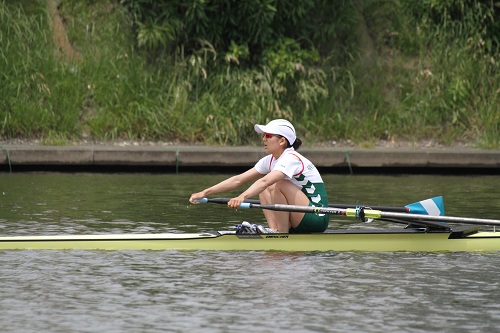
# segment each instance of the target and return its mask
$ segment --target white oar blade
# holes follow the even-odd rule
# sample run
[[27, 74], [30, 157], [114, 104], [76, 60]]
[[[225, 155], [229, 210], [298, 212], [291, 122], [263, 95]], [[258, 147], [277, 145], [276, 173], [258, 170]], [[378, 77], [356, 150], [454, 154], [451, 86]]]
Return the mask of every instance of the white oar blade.
[[409, 211], [407, 213], [435, 216], [445, 216], [443, 196], [439, 196], [433, 198], [424, 200], [405, 206]]

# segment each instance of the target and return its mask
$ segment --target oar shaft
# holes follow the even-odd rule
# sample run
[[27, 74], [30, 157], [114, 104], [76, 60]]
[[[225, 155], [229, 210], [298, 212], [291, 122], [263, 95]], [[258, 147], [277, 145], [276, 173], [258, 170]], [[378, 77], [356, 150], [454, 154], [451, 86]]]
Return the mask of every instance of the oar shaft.
[[437, 216], [414, 214], [404, 214], [391, 212], [373, 211], [375, 213], [371, 216], [371, 210], [365, 210], [365, 216], [368, 218], [396, 218], [411, 219], [423, 221], [434, 221], [452, 223], [476, 224], [481, 225], [500, 225], [500, 220], [491, 219], [471, 218], [462, 217], [444, 216]]
[[395, 212], [399, 212], [404, 213], [408, 212], [408, 208], [404, 207], [381, 206], [365, 206], [361, 205], [345, 204], [338, 204], [334, 203], [328, 205], [329, 207], [345, 209], [351, 208], [364, 207], [370, 207], [370, 209], [377, 210]]
[[[409, 221], [413, 220], [418, 221], [429, 221], [455, 223], [486, 225], [500, 225], [500, 220], [461, 217], [443, 216], [436, 216], [416, 214], [389, 212], [385, 212], [378, 210], [364, 209], [363, 212], [364, 213], [363, 217], [366, 218], [380, 219], [385, 218], [397, 218]], [[328, 207], [315, 207], [277, 204], [269, 205], [264, 205], [248, 203], [244, 203], [239, 207], [244, 208], [257, 208], [280, 211], [289, 211], [311, 213], [341, 215], [349, 217], [357, 218], [361, 216], [359, 210], [350, 208], [344, 209]]]
[[[409, 209], [405, 207], [380, 206], [370, 206], [369, 205], [370, 209], [378, 210], [404, 213], [409, 211]], [[338, 204], [334, 203], [328, 205], [328, 207], [335, 208], [345, 209], [350, 208], [355, 208], [359, 206], [363, 206], [364, 205], [344, 204]], [[227, 198], [212, 198], [207, 200], [207, 202], [215, 203], [220, 204], [225, 204], [231, 199]], [[260, 204], [260, 201], [255, 199], [247, 199], [244, 203]]]
[[342, 209], [330, 207], [324, 207], [302, 206], [295, 205], [277, 204], [263, 204], [249, 203], [245, 202], [240, 205], [240, 208], [258, 208], [277, 211], [282, 211], [312, 213], [324, 214], [341, 215], [346, 215], [346, 211], [349, 209]]

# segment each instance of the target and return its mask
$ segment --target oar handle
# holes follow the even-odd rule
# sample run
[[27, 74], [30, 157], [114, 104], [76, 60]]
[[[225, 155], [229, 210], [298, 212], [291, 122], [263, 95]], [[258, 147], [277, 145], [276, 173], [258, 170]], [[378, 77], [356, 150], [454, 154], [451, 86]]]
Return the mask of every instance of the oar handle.
[[[219, 198], [211, 199], [207, 198], [203, 198], [201, 199], [195, 199], [194, 202], [197, 203], [209, 203], [207, 202], [222, 204], [228, 204], [226, 203], [230, 200], [226, 198]], [[239, 208], [251, 208], [252, 203], [250, 202], [243, 202], [240, 206]]]
[[[227, 203], [229, 200], [230, 199], [222, 198], [209, 199], [207, 198], [203, 198], [201, 199], [195, 199], [194, 202], [197, 203], [207, 203], [209, 202], [223, 204]], [[246, 209], [251, 208], [252, 203], [248, 202], [243, 202], [239, 207], [239, 208]]]
[[[211, 203], [222, 204], [226, 204], [228, 203], [230, 199], [228, 198], [201, 198], [203, 199], [198, 199], [194, 200], [195, 202], [200, 203], [206, 203], [210, 202]], [[258, 204], [259, 202], [259, 200], [252, 199], [248, 199], [243, 202], [248, 203], [253, 203]]]

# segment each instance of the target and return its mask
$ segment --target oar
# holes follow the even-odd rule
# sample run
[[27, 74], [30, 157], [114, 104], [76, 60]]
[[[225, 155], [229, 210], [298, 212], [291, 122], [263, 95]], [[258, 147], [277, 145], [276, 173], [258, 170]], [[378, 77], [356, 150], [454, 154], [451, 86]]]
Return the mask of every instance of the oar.
[[242, 203], [239, 208], [256, 208], [279, 211], [298, 212], [324, 214], [340, 215], [362, 219], [362, 220], [367, 218], [378, 219], [390, 218], [402, 219], [409, 222], [414, 221], [442, 222], [449, 223], [458, 223], [484, 225], [500, 225], [500, 220], [461, 217], [443, 216], [434, 216], [408, 213], [388, 212], [378, 210], [358, 208], [360, 209], [349, 208], [345, 209], [329, 207], [318, 207], [293, 205], [275, 204], [262, 204]]
[[[419, 214], [427, 215], [444, 216], [444, 202], [442, 196], [432, 198], [423, 200], [415, 203], [409, 204], [404, 207], [378, 206], [371, 206], [367, 205], [364, 207], [369, 207], [372, 209], [384, 211], [395, 212]], [[204, 203], [208, 202], [220, 204], [226, 204], [231, 199], [227, 198], [204, 198], [198, 201]], [[337, 204], [329, 204], [329, 207], [342, 209], [362, 207], [362, 205], [348, 204]], [[260, 204], [259, 200], [247, 199], [244, 203]]]
[[[318, 207], [277, 204], [260, 204], [248, 202], [245, 202], [240, 205], [240, 208], [256, 208], [279, 211], [298, 212], [324, 214], [340, 215], [362, 219], [363, 220], [367, 218], [378, 219], [401, 219], [409, 222], [418, 221], [457, 223], [485, 225], [500, 225], [500, 220], [445, 216], [436, 216], [408, 213], [390, 212], [386, 212], [379, 210], [359, 208], [350, 208]], [[212, 202], [217, 203], [224, 203], [224, 199], [212, 199], [204, 198], [196, 201], [202, 203]]]

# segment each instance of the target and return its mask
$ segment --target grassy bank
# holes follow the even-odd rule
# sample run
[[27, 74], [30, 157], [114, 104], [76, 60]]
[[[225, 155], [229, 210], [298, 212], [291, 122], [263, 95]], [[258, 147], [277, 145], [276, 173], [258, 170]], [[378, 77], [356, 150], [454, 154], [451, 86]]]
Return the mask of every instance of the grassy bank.
[[[358, 47], [345, 54], [345, 61], [335, 62], [323, 57], [315, 66], [304, 69], [297, 65], [288, 77], [279, 76], [272, 67], [246, 68], [216, 52], [209, 43], [202, 44], [195, 54], [187, 54], [180, 49], [170, 55], [152, 56], [136, 45], [136, 36], [130, 14], [115, 1], [64, 1], [58, 9], [72, 52], [61, 45], [46, 1], [21, 1], [15, 4], [0, 0], [0, 65], [4, 69], [0, 77], [0, 135], [5, 138], [37, 138], [48, 144], [62, 144], [83, 139], [110, 140], [157, 140], [230, 145], [258, 143], [252, 126], [279, 117], [292, 119], [305, 142], [349, 140], [368, 147], [378, 140], [417, 140], [430, 139], [451, 145], [459, 141], [469, 141], [482, 148], [500, 148], [500, 80], [498, 44], [485, 44], [484, 32], [477, 20], [497, 20], [491, 12], [463, 12], [459, 21], [431, 23], [428, 16], [416, 17], [409, 6], [401, 6], [399, 1], [359, 1], [352, 23]], [[285, 56], [276, 60], [278, 64], [287, 63]]]

